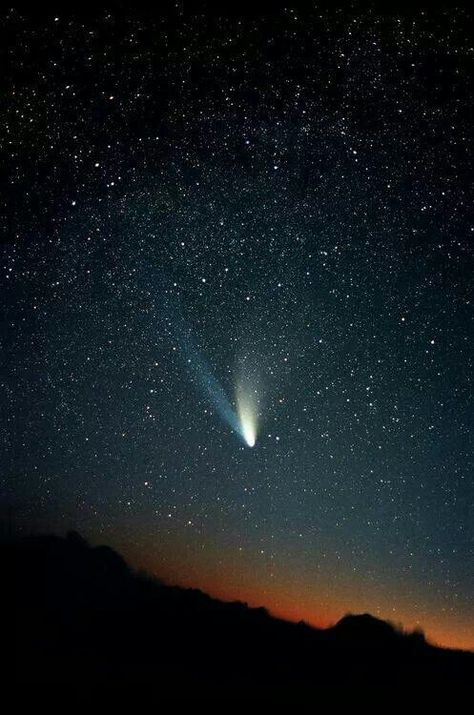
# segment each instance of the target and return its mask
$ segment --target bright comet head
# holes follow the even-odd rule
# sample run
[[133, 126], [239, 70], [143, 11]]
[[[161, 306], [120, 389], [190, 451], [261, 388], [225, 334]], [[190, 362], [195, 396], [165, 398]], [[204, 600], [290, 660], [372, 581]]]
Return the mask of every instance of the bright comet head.
[[248, 447], [252, 447], [255, 445], [257, 432], [257, 416], [255, 407], [251, 398], [247, 395], [243, 394], [239, 390], [237, 397], [237, 409], [241, 435]]
[[250, 447], [254, 447], [256, 438], [255, 427], [251, 420], [247, 421], [242, 421], [242, 434], [246, 443]]

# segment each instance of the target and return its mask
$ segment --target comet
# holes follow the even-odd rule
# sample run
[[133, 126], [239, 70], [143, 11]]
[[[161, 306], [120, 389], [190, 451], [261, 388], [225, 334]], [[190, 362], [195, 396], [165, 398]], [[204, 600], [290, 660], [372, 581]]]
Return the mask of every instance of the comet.
[[242, 416], [241, 419], [242, 431], [242, 435], [246, 443], [250, 447], [254, 447], [256, 440], [256, 435], [255, 426], [252, 420], [247, 418], [246, 416]]
[[256, 442], [257, 432], [257, 422], [256, 397], [255, 392], [248, 392], [238, 388], [237, 391], [237, 412], [241, 436], [248, 447], [254, 447]]
[[209, 403], [220, 417], [230, 428], [233, 433], [240, 437], [247, 447], [255, 447], [257, 432], [257, 422], [256, 399], [255, 393], [250, 389], [248, 381], [240, 380], [236, 390], [236, 407], [227, 395], [223, 386], [216, 376], [216, 372], [199, 348], [194, 338], [194, 331], [184, 318], [178, 301], [168, 290], [163, 300], [163, 314], [167, 331], [172, 337], [179, 349], [178, 353], [181, 357], [192, 384], [205, 395]]

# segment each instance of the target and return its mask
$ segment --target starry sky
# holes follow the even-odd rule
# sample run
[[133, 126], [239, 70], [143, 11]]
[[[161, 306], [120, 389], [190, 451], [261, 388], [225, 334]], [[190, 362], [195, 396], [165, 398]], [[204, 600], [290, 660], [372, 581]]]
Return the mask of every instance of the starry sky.
[[[184, 3], [160, 3], [160, 11], [7, 12], [2, 21], [7, 39], [1, 104], [2, 348], [2, 516], [16, 532], [78, 530], [89, 539], [118, 548], [132, 564], [174, 583], [199, 587], [218, 597], [266, 606], [274, 614], [325, 626], [349, 612], [368, 612], [411, 628], [419, 624], [435, 643], [474, 648], [472, 385], [472, 219], [470, 215], [473, 47], [465, 10], [381, 10], [354, 5], [338, 11], [316, 3], [279, 5], [246, 13]], [[257, 443], [251, 449], [234, 425], [239, 394], [251, 413]]]

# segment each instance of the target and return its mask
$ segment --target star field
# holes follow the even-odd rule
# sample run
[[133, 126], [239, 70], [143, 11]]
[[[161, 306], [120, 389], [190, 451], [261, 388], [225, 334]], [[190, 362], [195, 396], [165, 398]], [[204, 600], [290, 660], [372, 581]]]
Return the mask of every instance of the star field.
[[[3, 501], [17, 531], [78, 529], [88, 538], [118, 547], [134, 564], [169, 579], [228, 599], [240, 598], [284, 616], [327, 625], [348, 611], [367, 611], [409, 626], [421, 623], [430, 638], [445, 645], [474, 646], [472, 440], [472, 236], [471, 191], [473, 50], [465, 11], [379, 12], [354, 6], [344, 12], [299, 4], [253, 13], [198, 11], [170, 3], [159, 12], [6, 13], [7, 71], [1, 112], [4, 189], [1, 203], [3, 338]], [[252, 375], [258, 400], [258, 433], [255, 447], [248, 450], [219, 416], [184, 356], [180, 330], [182, 324], [231, 401], [238, 381]]]

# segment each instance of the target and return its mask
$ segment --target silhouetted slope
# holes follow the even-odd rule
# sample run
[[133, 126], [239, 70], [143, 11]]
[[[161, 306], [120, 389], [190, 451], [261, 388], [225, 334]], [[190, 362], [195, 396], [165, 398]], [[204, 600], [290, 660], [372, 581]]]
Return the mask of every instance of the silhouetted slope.
[[272, 618], [263, 608], [252, 609], [241, 603], [222, 603], [197, 590], [166, 586], [153, 579], [133, 573], [119, 555], [107, 547], [92, 548], [76, 533], [67, 537], [39, 536], [3, 545], [5, 559], [11, 561], [14, 570], [15, 658], [17, 680], [26, 683], [63, 682], [86, 685], [94, 683], [151, 683], [168, 697], [196, 697], [212, 693], [231, 696], [255, 693], [265, 696], [278, 693], [310, 698], [320, 687], [389, 687], [405, 685], [433, 688], [446, 686], [459, 688], [469, 683], [474, 673], [474, 654], [436, 648], [427, 644], [420, 632], [405, 636], [389, 624], [366, 614], [360, 616], [348, 615], [332, 628], [321, 630]]

